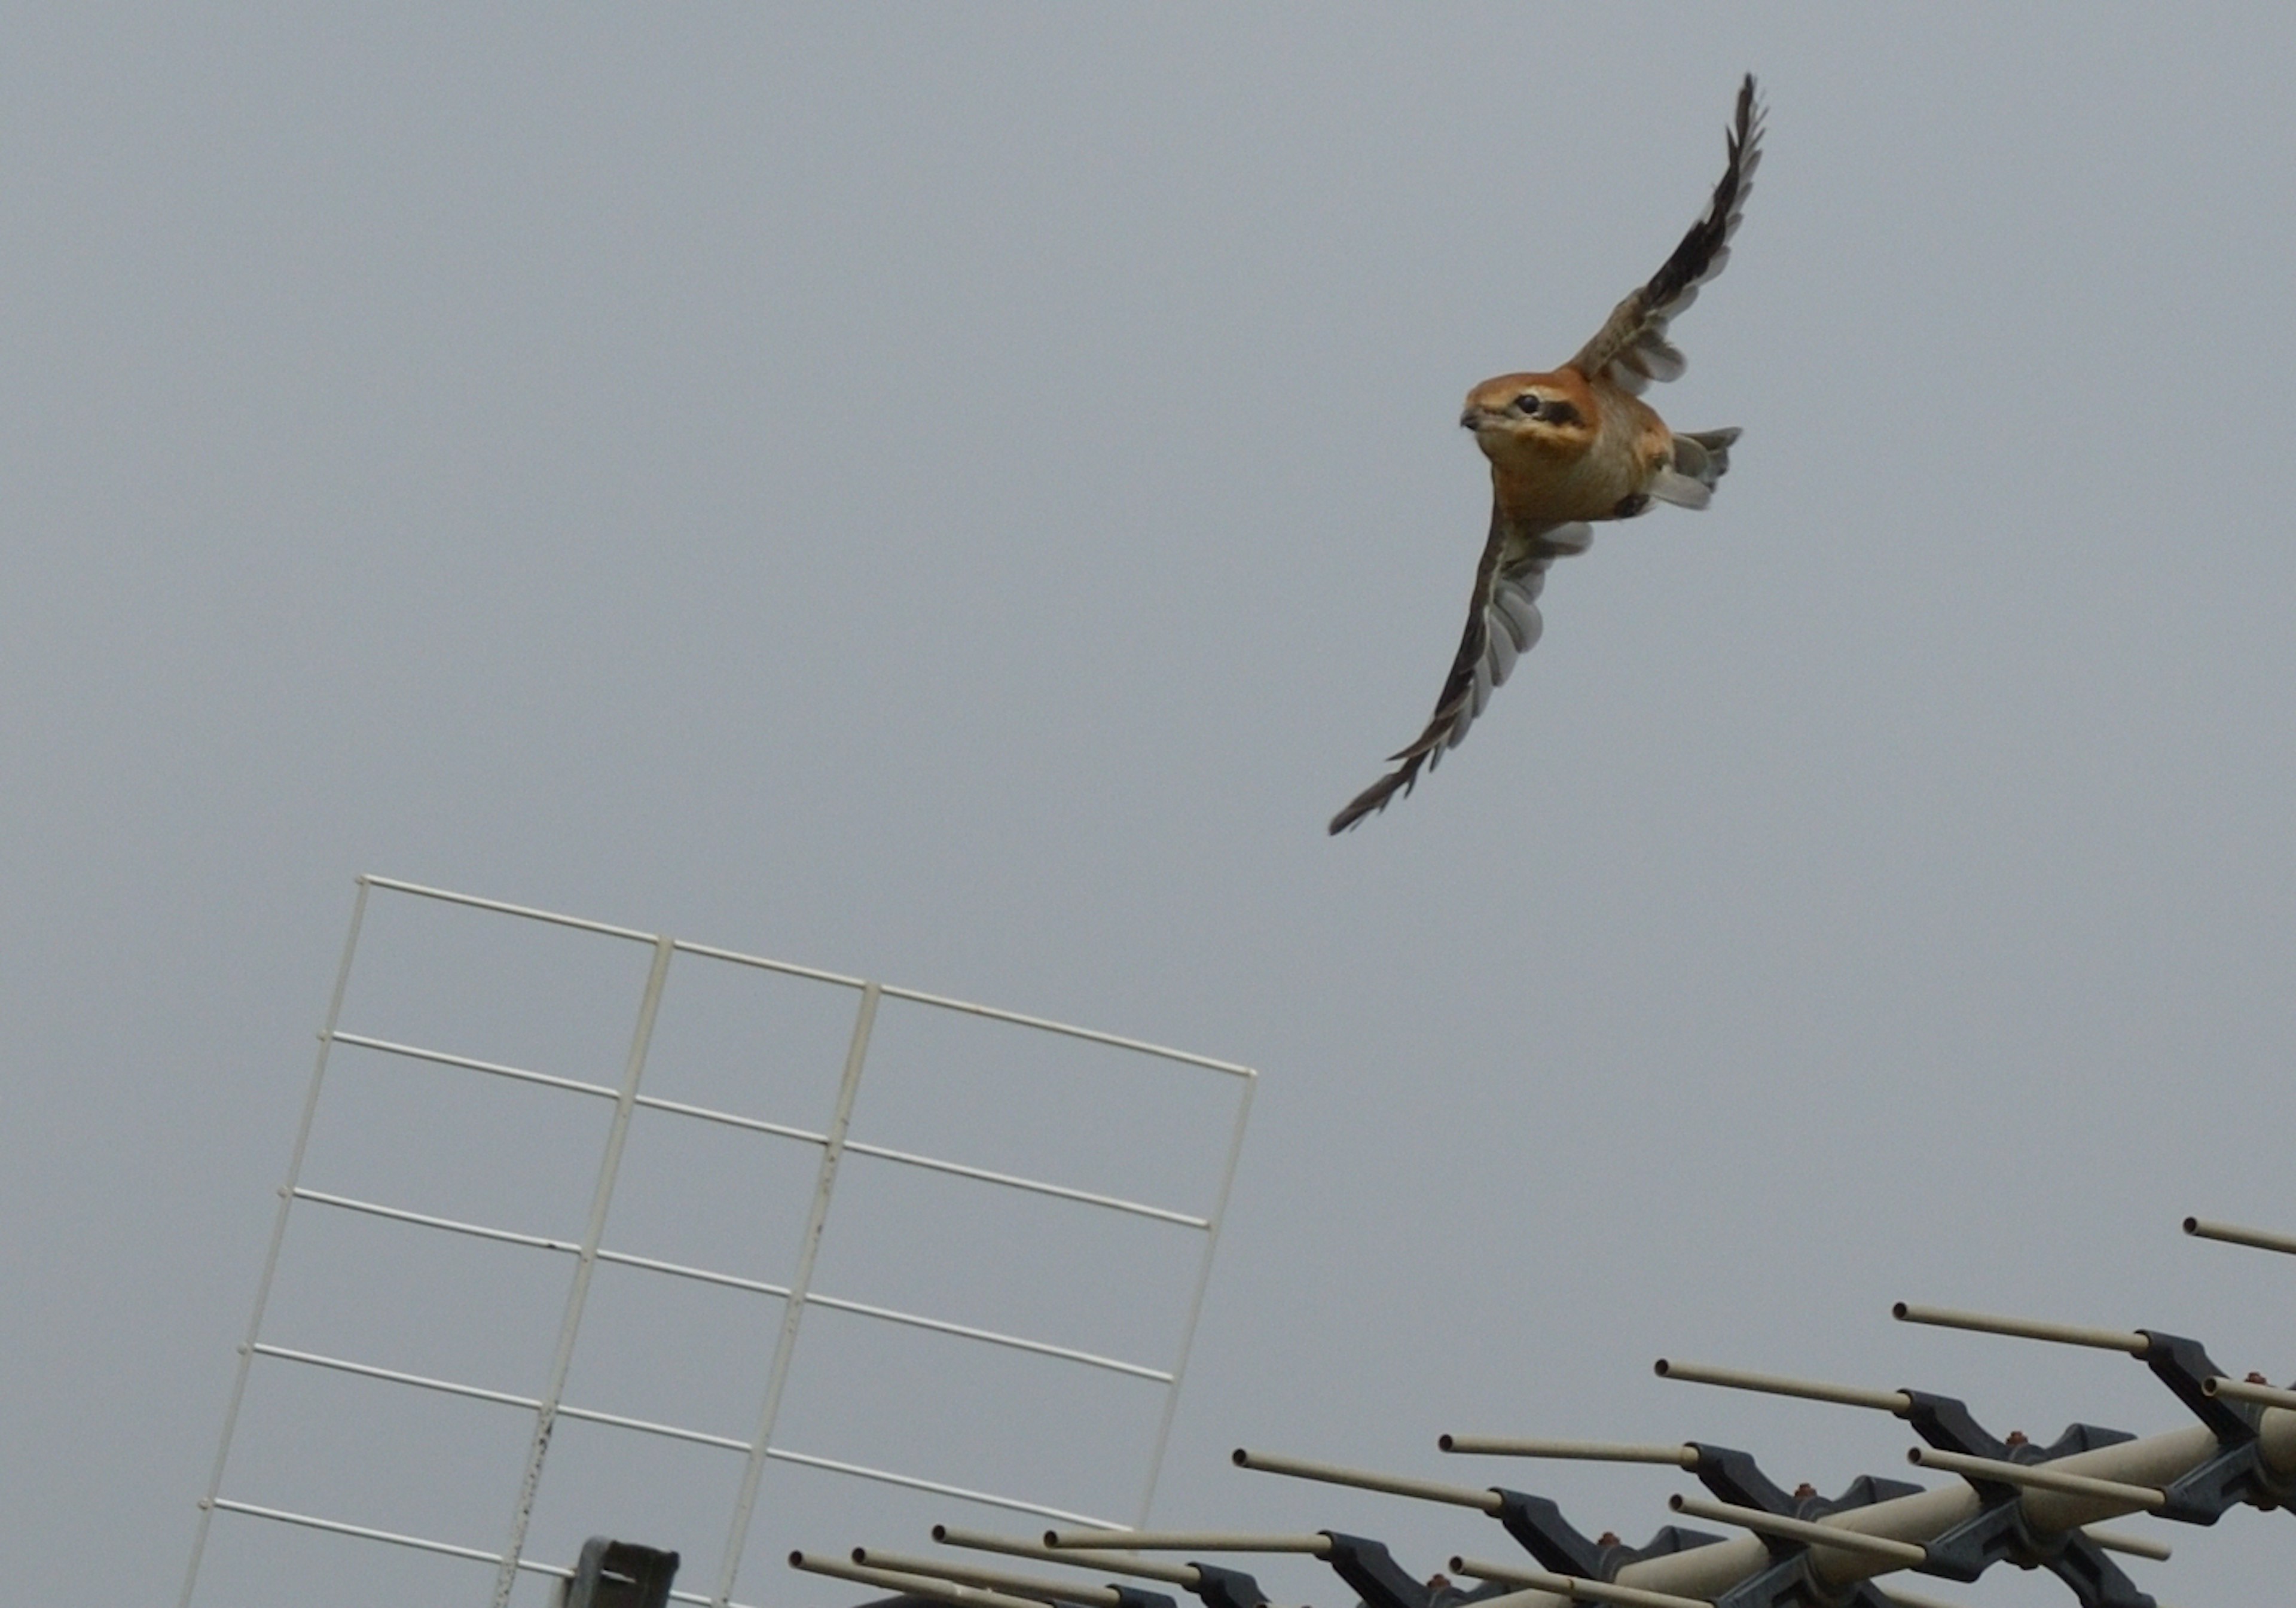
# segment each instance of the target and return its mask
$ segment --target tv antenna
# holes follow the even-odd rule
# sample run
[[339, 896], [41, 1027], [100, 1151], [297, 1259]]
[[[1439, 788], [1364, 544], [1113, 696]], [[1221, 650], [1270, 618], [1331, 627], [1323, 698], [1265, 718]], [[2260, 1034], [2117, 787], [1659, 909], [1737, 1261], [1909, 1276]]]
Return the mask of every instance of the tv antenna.
[[[2110, 1527], [2132, 1514], [2206, 1527], [2236, 1508], [2296, 1509], [2296, 1391], [2218, 1366], [2199, 1341], [2159, 1329], [2101, 1327], [1898, 1302], [1898, 1321], [2123, 1355], [2144, 1366], [2192, 1421], [2145, 1435], [2077, 1422], [2047, 1445], [1985, 1429], [1961, 1399], [1918, 1389], [1877, 1389], [1660, 1358], [1660, 1377], [1890, 1415], [1914, 1432], [1906, 1463], [1945, 1477], [1935, 1486], [1867, 1473], [1832, 1497], [1773, 1479], [1747, 1451], [1693, 1440], [1647, 1445], [1463, 1432], [1439, 1436], [1438, 1449], [1452, 1456], [1644, 1464], [1692, 1477], [1704, 1492], [1669, 1494], [1669, 1514], [1722, 1530], [1664, 1524], [1638, 1546], [1607, 1530], [1592, 1538], [1551, 1498], [1513, 1488], [1369, 1470], [1245, 1448], [1232, 1454], [1236, 1467], [1466, 1511], [1496, 1522], [1517, 1556], [1478, 1547], [1406, 1568], [1381, 1540], [1328, 1528], [1279, 1533], [1121, 1530], [1073, 1524], [1021, 1538], [939, 1526], [934, 1539], [1119, 1579], [1080, 1585], [1060, 1576], [986, 1571], [947, 1555], [792, 1553], [791, 1566], [958, 1608], [1173, 1608], [1174, 1596], [1132, 1584], [1141, 1577], [1194, 1596], [1206, 1608], [1264, 1608], [1268, 1597], [1238, 1560], [1300, 1554], [1327, 1564], [1366, 1608], [1562, 1608], [1570, 1604], [1665, 1608], [1952, 1608], [1950, 1602], [1904, 1585], [1906, 1575], [1965, 1584], [2000, 1563], [2050, 1571], [2084, 1608], [2159, 1608], [2116, 1560], [2168, 1561], [2171, 1546], [2159, 1536]], [[2187, 1217], [2188, 1235], [2294, 1254], [2296, 1237]]]
[[[381, 1556], [420, 1559], [428, 1571], [386, 1590], [387, 1600], [561, 1601], [729, 1607], [769, 1478], [824, 1478], [1068, 1523], [1147, 1521], [1240, 1151], [1256, 1076], [1250, 1068], [1123, 1037], [675, 938], [369, 874], [357, 890], [179, 1601], [193, 1608], [207, 1567], [218, 1602], [308, 1601], [310, 1567], [373, 1581]], [[652, 1363], [679, 1300], [718, 1303], [725, 1367]], [[1003, 1470], [966, 1477], [982, 1455], [946, 1381], [972, 1366], [1016, 1452]], [[1053, 1502], [1031, 1475], [1058, 1465], [1078, 1401], [1095, 1414], [1088, 1463], [1110, 1476], [1074, 1502]], [[650, 1497], [675, 1534], [576, 1538]], [[617, 1387], [693, 1400], [706, 1421], [680, 1420], [614, 1398]], [[559, 1442], [579, 1432], [605, 1478], [561, 1480]], [[266, 1554], [264, 1539], [292, 1534], [365, 1553]], [[1064, 1276], [1124, 1299], [1082, 1303], [1046, 1295]], [[848, 1434], [891, 1450], [874, 1459], [806, 1438]], [[927, 1296], [907, 1306], [878, 1292], [907, 1278]], [[1038, 1327], [984, 1318], [1004, 1299]], [[702, 1248], [669, 1255], [657, 1241], [684, 1234]]]

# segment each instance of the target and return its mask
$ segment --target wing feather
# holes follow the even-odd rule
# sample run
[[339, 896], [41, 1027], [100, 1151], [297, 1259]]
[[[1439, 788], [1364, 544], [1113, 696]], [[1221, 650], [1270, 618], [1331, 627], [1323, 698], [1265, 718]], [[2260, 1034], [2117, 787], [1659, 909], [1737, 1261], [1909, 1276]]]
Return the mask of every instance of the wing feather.
[[1742, 85], [1727, 143], [1728, 160], [1708, 209], [1653, 277], [1619, 305], [1598, 333], [1570, 361], [1570, 366], [1591, 379], [1600, 373], [1622, 389], [1639, 395], [1651, 382], [1677, 379], [1686, 367], [1683, 356], [1667, 339], [1669, 324], [1695, 301], [1700, 287], [1720, 273], [1729, 258], [1729, 241], [1738, 229], [1760, 158], [1765, 110], [1757, 100], [1755, 81], [1750, 73]]
[[1491, 531], [1479, 563], [1464, 634], [1428, 725], [1413, 742], [1390, 757], [1397, 767], [1352, 800], [1332, 820], [1328, 831], [1336, 835], [1383, 808], [1396, 794], [1411, 792], [1423, 767], [1431, 771], [1447, 750], [1457, 746], [1487, 705], [1492, 692], [1508, 678], [1520, 655], [1537, 644], [1544, 626], [1537, 603], [1547, 569], [1555, 559], [1585, 552], [1592, 541], [1592, 529], [1583, 521], [1523, 531], [1505, 525], [1495, 508]]

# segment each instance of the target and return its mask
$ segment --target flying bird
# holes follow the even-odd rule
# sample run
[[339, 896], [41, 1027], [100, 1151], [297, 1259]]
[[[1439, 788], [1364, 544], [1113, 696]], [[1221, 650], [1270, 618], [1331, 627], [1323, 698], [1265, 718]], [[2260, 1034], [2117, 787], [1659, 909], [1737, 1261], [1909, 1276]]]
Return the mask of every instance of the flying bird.
[[1488, 536], [1475, 576], [1464, 632], [1429, 723], [1415, 741], [1390, 758], [1396, 767], [1339, 811], [1328, 828], [1335, 835], [1383, 808], [1456, 745], [1544, 628], [1537, 603], [1550, 564], [1588, 549], [1594, 522], [1640, 516], [1656, 501], [1694, 509], [1707, 506], [1740, 430], [1675, 433], [1639, 396], [1652, 381], [1671, 381], [1685, 371], [1685, 358], [1667, 339], [1669, 323], [1725, 266], [1760, 155], [1763, 111], [1751, 73], [1741, 86], [1727, 144], [1727, 164], [1706, 211], [1651, 280], [1620, 304], [1594, 338], [1562, 367], [1548, 373], [1505, 373], [1472, 390], [1460, 419], [1490, 462], [1494, 497]]

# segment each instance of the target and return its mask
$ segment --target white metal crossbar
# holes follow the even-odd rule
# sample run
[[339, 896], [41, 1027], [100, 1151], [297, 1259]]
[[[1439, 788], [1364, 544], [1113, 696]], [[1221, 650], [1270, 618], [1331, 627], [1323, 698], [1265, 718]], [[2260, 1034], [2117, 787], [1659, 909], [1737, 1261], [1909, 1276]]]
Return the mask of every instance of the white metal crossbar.
[[[1209, 1227], [1209, 1220], [1200, 1216], [895, 1149], [848, 1140], [846, 1151], [916, 1168], [1097, 1206], [1199, 1229]], [[336, 1032], [333, 1042], [611, 1100], [618, 1095], [613, 1087], [346, 1032]], [[657, 1097], [640, 1095], [633, 1097], [632, 1105], [783, 1137], [819, 1146], [827, 1144], [826, 1136], [791, 1127]], [[1102, 1035], [1070, 1035], [1099, 1042], [1141, 1047]], [[972, 1013], [1009, 1021], [1020, 1021], [1008, 1013], [980, 1011]], [[892, 990], [880, 990], [884, 997], [895, 997]]]
[[[556, 1422], [567, 1420], [740, 1454], [743, 1469], [713, 1591], [674, 1591], [672, 1600], [728, 1608], [766, 1464], [787, 1464], [1089, 1527], [1119, 1528], [1111, 1522], [1012, 1493], [978, 1489], [791, 1448], [775, 1440], [803, 1316], [811, 1306], [1134, 1379], [1160, 1388], [1165, 1397], [1139, 1498], [1138, 1522], [1148, 1514], [1247, 1121], [1255, 1075], [1250, 1069], [1154, 1044], [682, 939], [370, 874], [358, 880], [356, 899], [207, 1490], [202, 1499], [180, 1604], [191, 1608], [215, 1513], [226, 1513], [491, 1566], [494, 1608], [505, 1608], [521, 1574], [568, 1579], [571, 1570], [524, 1556], [526, 1537]], [[1092, 1044], [1232, 1077], [1237, 1090], [1222, 1164], [1208, 1210], [1190, 1210], [857, 1139], [849, 1133], [879, 1005], [888, 998]], [[815, 1267], [845, 1153], [1161, 1224], [1201, 1236], [1175, 1358], [1161, 1363], [1111, 1355], [814, 1289]], [[339, 1046], [531, 1087], [540, 1099], [565, 1094], [611, 1103], [613, 1114], [593, 1176], [586, 1224], [579, 1238], [556, 1237], [421, 1210], [305, 1184], [302, 1177], [332, 1049]], [[589, 1081], [339, 1025], [364, 923], [378, 892], [646, 946], [652, 954], [638, 1014], [618, 1082]], [[235, 1433], [256, 1362], [348, 1376], [534, 1415], [505, 1546], [494, 1552], [225, 1495]], [[298, 1204], [414, 1229], [572, 1258], [573, 1270], [547, 1371], [530, 1391], [506, 1390], [265, 1341], [262, 1328]], [[578, 1341], [593, 1269], [601, 1263], [780, 1301], [781, 1317], [754, 1428], [745, 1438], [567, 1402], [562, 1397]], [[632, 1112], [640, 1110], [802, 1144], [818, 1152], [816, 1174], [797, 1259], [785, 1283], [616, 1250], [604, 1242]], [[693, 1103], [643, 1092], [646, 1062], [669, 972], [685, 956], [857, 993], [857, 1006], [832, 1107], [823, 1127]]]
[[[367, 1526], [356, 1525], [273, 1507], [217, 1497], [207, 1505], [214, 1509], [283, 1522], [326, 1533], [384, 1543], [419, 1552], [498, 1565], [504, 1555]], [[572, 1579], [573, 1569], [521, 1558], [514, 1563], [518, 1571], [562, 1579]], [[707, 1596], [673, 1589], [668, 1594], [669, 1601], [709, 1606], [714, 1600]], [[748, 1604], [732, 1604], [727, 1608], [748, 1608]]]

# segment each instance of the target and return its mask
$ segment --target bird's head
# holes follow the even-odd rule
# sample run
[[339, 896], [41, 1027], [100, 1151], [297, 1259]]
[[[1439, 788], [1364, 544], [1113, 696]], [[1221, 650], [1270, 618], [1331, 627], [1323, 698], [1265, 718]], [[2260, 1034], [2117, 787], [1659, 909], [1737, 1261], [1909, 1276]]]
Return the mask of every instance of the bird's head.
[[1545, 455], [1575, 455], [1591, 445], [1596, 432], [1595, 400], [1583, 378], [1567, 369], [1551, 373], [1519, 373], [1498, 376], [1478, 384], [1468, 395], [1459, 423], [1474, 432], [1485, 453], [1496, 458], [1528, 451]]

